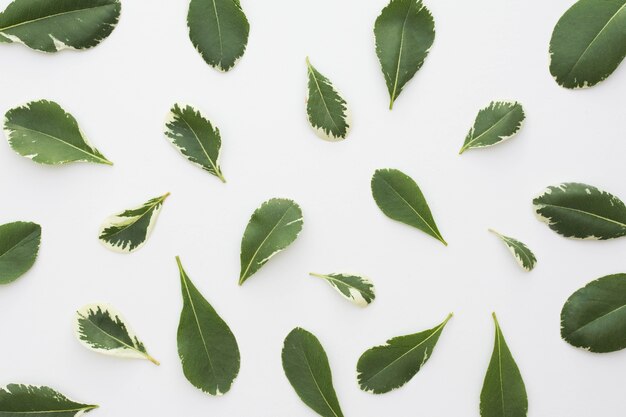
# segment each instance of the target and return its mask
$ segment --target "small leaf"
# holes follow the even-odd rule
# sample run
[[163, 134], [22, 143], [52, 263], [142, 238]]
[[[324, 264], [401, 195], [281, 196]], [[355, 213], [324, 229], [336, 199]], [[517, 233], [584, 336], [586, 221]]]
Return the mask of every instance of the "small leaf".
[[139, 206], [119, 213], [111, 216], [106, 219], [101, 227], [99, 234], [99, 238], [102, 244], [113, 251], [124, 253], [130, 253], [139, 249], [144, 246], [153, 229], [162, 207], [164, 200], [171, 194], [167, 193], [165, 195], [151, 199]]
[[626, 235], [626, 206], [618, 197], [589, 185], [578, 183], [562, 183], [564, 184], [549, 187], [539, 196], [533, 200], [534, 209], [538, 218], [547, 224], [555, 232], [565, 237], [581, 239], [603, 240], [617, 238]]
[[207, 64], [220, 71], [228, 71], [237, 63], [244, 53], [247, 45], [250, 26], [238, 0], [191, 0], [187, 18], [190, 40]]
[[532, 251], [523, 243], [513, 238], [502, 235], [492, 229], [488, 230], [493, 233], [501, 239], [506, 245], [515, 258], [517, 262], [523, 269], [527, 271], [531, 271], [535, 267], [536, 263], [536, 258]]
[[295, 241], [302, 228], [303, 223], [302, 210], [293, 200], [273, 198], [265, 202], [253, 213], [244, 233], [241, 244], [241, 271], [238, 285], [241, 285], [258, 270], [272, 257]]
[[234, 335], [228, 326], [196, 288], [184, 270], [179, 257], [176, 257], [179, 269], [183, 299], [183, 306], [180, 317], [177, 337], [178, 351], [181, 361], [184, 374], [191, 384], [202, 391], [211, 395], [222, 395], [229, 391], [234, 380], [237, 376], [240, 368], [240, 355], [238, 345]]
[[28, 271], [33, 265], [37, 257], [41, 240], [41, 228], [39, 224], [28, 222], [15, 222], [6, 224], [0, 226], [0, 284], [7, 284], [14, 281]]
[[317, 277], [323, 279], [346, 299], [361, 307], [365, 307], [371, 303], [375, 298], [374, 285], [369, 279], [359, 275], [339, 273], [323, 274], [310, 273], [311, 276]]
[[435, 35], [434, 22], [431, 13], [423, 4], [421, 0], [391, 0], [375, 21], [374, 33], [376, 38], [376, 50], [382, 69], [390, 96], [390, 109], [408, 81], [410, 81], [423, 64], [434, 41]]
[[561, 336], [567, 343], [593, 352], [602, 353], [617, 351], [626, 348], [626, 274], [616, 274], [603, 277], [591, 282], [571, 295], [563, 307], [561, 314]]
[[590, 87], [606, 79], [620, 65], [626, 54], [626, 0], [580, 0], [568, 9], [555, 26], [550, 43], [550, 71], [558, 84], [567, 88], [581, 88]]
[[400, 171], [395, 169], [379, 169], [374, 174], [371, 181], [371, 185], [373, 197], [382, 212], [390, 218], [412, 226], [424, 232], [437, 239], [447, 246], [447, 244], [441, 235], [432, 216], [430, 209], [420, 189], [413, 179]]
[[350, 113], [346, 102], [337, 91], [331, 82], [314, 68], [307, 57], [306, 61], [308, 73], [307, 115], [310, 124], [320, 138], [330, 141], [337, 141], [345, 139], [350, 129]]
[[333, 385], [331, 371], [326, 353], [319, 341], [313, 334], [301, 328], [294, 328], [285, 339], [282, 354], [282, 363], [285, 374], [290, 383], [302, 401], [318, 414], [324, 417], [344, 417], [342, 412]]
[[46, 386], [39, 387], [30, 385], [12, 384], [8, 384], [5, 389], [0, 389], [0, 416], [13, 417], [25, 415], [36, 417], [36, 416], [47, 417], [51, 416], [60, 417], [70, 417], [79, 416], [99, 407], [96, 405], [90, 405], [78, 403], [70, 400], [58, 392]]
[[191, 162], [208, 172], [218, 177], [222, 182], [226, 182], [218, 163], [221, 145], [221, 139], [219, 129], [213, 126], [209, 120], [203, 117], [201, 113], [190, 106], [186, 106], [181, 109], [177, 103], [171, 110], [167, 120], [165, 134], [176, 149]]
[[452, 316], [452, 312], [442, 323], [432, 329], [409, 335], [397, 337], [388, 340], [385, 345], [373, 347], [362, 354], [357, 365], [358, 381], [361, 389], [376, 394], [386, 393], [403, 386], [413, 378], [430, 357], [446, 324]]
[[525, 386], [519, 370], [506, 343], [494, 312], [493, 317], [495, 325], [495, 339], [493, 352], [484, 381], [480, 399], [480, 411], [481, 417], [526, 417], [528, 408], [528, 401]]
[[65, 49], [85, 49], [93, 47], [109, 36], [118, 23], [121, 7], [119, 0], [65, 0], [61, 1], [39, 0], [14, 0], [0, 15], [0, 42], [12, 42], [21, 43], [33, 49], [46, 52], [55, 52]]
[[464, 144], [459, 153], [461, 154], [468, 149], [486, 147], [492, 146], [508, 139], [515, 135], [521, 127], [525, 116], [522, 106], [516, 102], [494, 102], [488, 106], [480, 110], [477, 116], [473, 126], [466, 137]]
[[89, 162], [112, 165], [99, 151], [90, 144], [81, 131], [74, 117], [61, 108], [57, 103], [45, 100], [31, 102], [23, 106], [11, 109], [5, 115], [4, 130], [11, 147], [17, 153], [38, 163], [55, 165], [71, 162]]
[[129, 328], [121, 314], [110, 306], [102, 304], [95, 304], [85, 306], [77, 311], [74, 324], [75, 334], [81, 344], [91, 350], [108, 355], [129, 358], [147, 359], [156, 365], [160, 365], [158, 361], [149, 355], [144, 345]]

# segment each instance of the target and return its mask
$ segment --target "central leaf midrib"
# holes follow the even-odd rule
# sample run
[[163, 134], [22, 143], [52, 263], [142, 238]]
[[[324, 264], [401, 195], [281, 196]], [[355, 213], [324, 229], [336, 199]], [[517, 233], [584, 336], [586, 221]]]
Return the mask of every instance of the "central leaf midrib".
[[571, 336], [577, 333], [583, 329], [591, 325], [597, 321], [606, 318], [606, 317], [615, 313], [625, 308], [626, 308], [626, 304], [623, 305], [608, 312], [607, 312], [583, 325], [574, 331], [568, 334]]
[[0, 260], [5, 256], [11, 252], [25, 241], [31, 238], [33, 235], [38, 233], [38, 231], [33, 231], [25, 237], [5, 251], [4, 253], [0, 254]]
[[[144, 352], [142, 352], [137, 348], [134, 345], [132, 346], [111, 334], [107, 332], [103, 329], [101, 328], [89, 318], [79, 313], [79, 316], [91, 324], [92, 326], [105, 335], [118, 342], [122, 345], [143, 355], [141, 356], [144, 356]], [[132, 339], [130, 333], [126, 330], [127, 334], [132, 341]]]
[[516, 108], [512, 108], [495, 123], [483, 132], [479, 134], [480, 135], [470, 140], [464, 147], [465, 148], [466, 148], [470, 146], [479, 139], [493, 129], [510, 115], [515, 109]]
[[304, 354], [306, 364], [310, 374], [315, 384], [317, 389], [321, 395], [324, 401], [335, 417], [339, 417], [339, 415], [335, 412], [333, 408], [330, 404], [325, 395], [321, 389], [314, 375], [307, 356]]
[[216, 174], [221, 174], [220, 170], [217, 168], [216, 164], [214, 164], [208, 153], [195, 130], [187, 121], [181, 111], [181, 119], [188, 127], [193, 134], [200, 146], [201, 146], [202, 150], [210, 164]]
[[41, 17], [22, 22], [15, 24], [2, 28], [0, 28], [0, 32], [3, 32], [24, 25], [35, 23], [40, 21], [70, 14], [83, 12], [89, 10], [91, 10], [113, 6], [114, 7], [118, 6], [118, 3], [114, 3], [112, 4], [108, 4], [90, 7], [72, 10]]
[[319, 83], [315, 74], [312, 70], [311, 66], [308, 62], [307, 64], [309, 72], [313, 79], [316, 85], [319, 94], [321, 98], [324, 105], [326, 111], [333, 125], [338, 130], [338, 126], [334, 119], [326, 102], [326, 100], [321, 90]]
[[568, 210], [587, 215], [597, 218], [604, 221], [618, 225], [621, 227], [626, 229], [626, 224], [620, 222], [612, 219], [608, 218], [586, 211], [578, 209], [547, 203], [539, 203], [540, 206], [557, 208], [558, 209]]
[[400, 47], [399, 46], [398, 61], [396, 67], [395, 79], [394, 80], [393, 90], [391, 96], [392, 105], [395, 100], [396, 94], [399, 75], [400, 64], [402, 59], [402, 55], [404, 40], [406, 24], [411, 10], [413, 6], [413, 1], [411, 1], [404, 20], [401, 32]]
[[[143, 207], [147, 207], [146, 211], [140, 215], [136, 216], [134, 220], [126, 225], [120, 226], [119, 230], [105, 237], [108, 239], [121, 233], [132, 227], [134, 225], [141, 219], [149, 213], [153, 212], [156, 206], [163, 203], [164, 198], [160, 196], [154, 204], [141, 206]], [[124, 217], [122, 216], [115, 216], [118, 217]], [[115, 227], [115, 225], [112, 226]]]

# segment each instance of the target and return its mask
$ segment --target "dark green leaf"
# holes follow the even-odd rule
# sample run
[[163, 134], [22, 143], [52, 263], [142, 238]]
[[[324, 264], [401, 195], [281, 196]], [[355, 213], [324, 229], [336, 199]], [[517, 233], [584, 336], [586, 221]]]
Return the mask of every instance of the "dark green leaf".
[[41, 239], [41, 227], [37, 224], [29, 222], [15, 222], [6, 224], [0, 226], [0, 284], [7, 284], [14, 281], [28, 271], [32, 266], [36, 260], [40, 245]]
[[70, 400], [58, 392], [48, 387], [40, 387], [28, 385], [14, 384], [10, 384], [5, 388], [0, 390], [0, 416], [5, 417], [18, 417], [22, 416], [45, 417], [76, 417], [88, 412], [99, 407], [96, 405], [90, 405], [78, 403]]

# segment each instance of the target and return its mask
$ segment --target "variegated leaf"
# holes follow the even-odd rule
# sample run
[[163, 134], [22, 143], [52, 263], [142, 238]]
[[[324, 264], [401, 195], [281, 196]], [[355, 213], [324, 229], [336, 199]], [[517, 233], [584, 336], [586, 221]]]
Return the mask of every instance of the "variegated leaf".
[[504, 141], [514, 136], [520, 129], [525, 118], [524, 110], [521, 104], [517, 102], [494, 101], [488, 106], [480, 110], [476, 118], [473, 126], [467, 135], [464, 144], [458, 154], [462, 154], [467, 149], [487, 147], [495, 145]]
[[14, 281], [28, 271], [34, 264], [38, 254], [41, 240], [41, 226], [35, 223], [29, 222], [15, 222], [6, 224], [0, 226], [0, 284], [7, 284]]
[[359, 275], [339, 273], [323, 274], [310, 273], [310, 275], [316, 277], [324, 279], [325, 281], [345, 298], [357, 305], [361, 307], [365, 307], [371, 303], [375, 298], [374, 285], [369, 279]]
[[78, 417], [99, 407], [98, 406], [79, 403], [69, 399], [62, 394], [48, 387], [17, 384], [10, 384], [2, 389], [0, 387], [0, 416], [5, 417], [17, 417], [21, 416], [44, 417]]
[[489, 228], [489, 231], [493, 233], [501, 239], [506, 245], [515, 258], [517, 262], [523, 269], [527, 271], [531, 271], [535, 267], [536, 263], [536, 258], [532, 251], [523, 243], [513, 238], [506, 236], [502, 235], [494, 230]]

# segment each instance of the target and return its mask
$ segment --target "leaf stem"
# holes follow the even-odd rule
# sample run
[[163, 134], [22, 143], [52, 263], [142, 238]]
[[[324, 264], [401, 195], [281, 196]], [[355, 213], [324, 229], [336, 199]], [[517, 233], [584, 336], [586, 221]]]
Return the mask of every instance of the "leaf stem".
[[156, 359], [150, 355], [146, 353], [145, 355], [146, 359], [147, 359], [154, 364], [158, 366], [160, 366], [160, 362]]
[[308, 274], [310, 275], [310, 276], [319, 278], [324, 279], [326, 279], [326, 276], [321, 274], [313, 273], [312, 272]]

